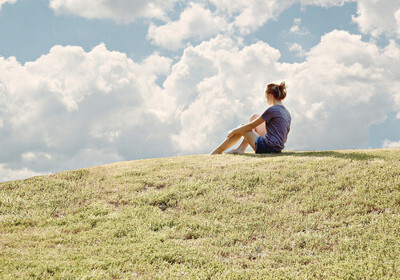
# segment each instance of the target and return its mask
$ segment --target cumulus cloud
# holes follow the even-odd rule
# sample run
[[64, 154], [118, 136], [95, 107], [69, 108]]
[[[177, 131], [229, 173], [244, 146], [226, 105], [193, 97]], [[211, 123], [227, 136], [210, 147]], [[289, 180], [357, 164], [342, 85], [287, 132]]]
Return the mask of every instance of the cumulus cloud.
[[[292, 64], [279, 62], [279, 51], [262, 42], [246, 46], [241, 45], [240, 41], [221, 36], [185, 50], [181, 60], [174, 65], [171, 73], [164, 84], [164, 90], [172, 96], [175, 94], [179, 110], [179, 132], [173, 134], [172, 139], [176, 149], [182, 153], [208, 152], [223, 139], [229, 130], [246, 121], [252, 113], [262, 113], [266, 106], [263, 95], [267, 83], [285, 80], [290, 88], [286, 103], [293, 116], [292, 130], [289, 137], [287, 149], [318, 149], [363, 148], [369, 143], [370, 125], [384, 121], [389, 113], [395, 111], [400, 112], [398, 70], [396, 66], [400, 61], [399, 52], [400, 48], [393, 42], [391, 46], [382, 49], [372, 43], [362, 42], [361, 37], [347, 32], [334, 30], [323, 37], [320, 43], [306, 54], [304, 62]], [[205, 65], [207, 70], [198, 69], [198, 65]]]
[[[198, 0], [183, 4], [184, 10], [177, 21], [170, 21], [167, 17], [179, 0], [162, 0], [140, 1], [119, 0], [113, 1], [109, 0], [101, 1], [89, 0], [83, 2], [79, 0], [50, 0], [50, 6], [57, 14], [76, 15], [91, 19], [110, 19], [119, 23], [129, 23], [139, 18], [160, 19], [167, 22], [163, 25], [157, 26], [153, 23], [150, 23], [148, 35], [154, 43], [172, 49], [182, 48], [182, 41], [195, 37], [202, 39], [222, 32], [235, 30], [243, 35], [253, 32], [270, 20], [276, 20], [283, 11], [298, 3], [305, 7], [313, 5], [327, 7], [343, 5], [347, 2], [356, 2], [358, 8], [357, 15], [353, 16], [353, 20], [357, 23], [362, 32], [376, 37], [382, 34], [399, 34], [400, 24], [400, 2], [389, 0], [376, 1], [372, 0], [273, 0], [266, 1], [250, 0], [214, 0], [208, 1]], [[308, 32], [295, 23], [291, 31], [301, 35]], [[0, 5], [6, 2], [13, 3], [17, 0], [0, 0]]]
[[[289, 8], [294, 4], [299, 3], [303, 6], [319, 6], [324, 7], [341, 6], [348, 2], [357, 2], [357, 15], [353, 16], [353, 21], [357, 23], [361, 31], [366, 34], [370, 34], [375, 37], [385, 34], [390, 36], [397, 33], [398, 37], [400, 33], [400, 1], [384, 0], [380, 1], [372, 0], [285, 0], [281, 1], [271, 0], [272, 1], [240, 0], [231, 1], [225, 0], [211, 0], [210, 2], [216, 7], [219, 12], [225, 15], [242, 34], [247, 34], [256, 30], [270, 20], [274, 20], [285, 10]], [[304, 33], [308, 31], [304, 29], [300, 29], [300, 25], [295, 23], [290, 32]]]
[[43, 173], [36, 173], [26, 168], [18, 169], [17, 170], [13, 169], [9, 169], [5, 167], [5, 164], [0, 164], [0, 182], [10, 181], [19, 179], [24, 178], [32, 177], [34, 176], [43, 175]]
[[360, 36], [355, 36], [343, 31], [333, 31], [322, 38], [321, 43], [308, 52], [305, 62], [298, 64], [295, 68], [291, 65], [284, 65], [291, 77], [288, 79], [295, 89], [294, 96], [289, 96], [288, 102], [294, 116], [294, 121], [291, 145], [297, 149], [312, 149], [316, 147], [322, 149], [359, 148], [366, 144], [369, 139], [369, 126], [384, 119], [388, 111], [392, 109], [389, 101], [391, 97], [385, 84], [385, 79], [395, 79], [384, 76], [382, 61], [383, 57], [380, 51], [375, 45], [362, 42]]
[[83, 1], [79, 0], [50, 0], [50, 8], [54, 10], [58, 14], [77, 15], [86, 18], [93, 19], [97, 18], [104, 19], [110, 19], [120, 23], [128, 23], [133, 21], [138, 18], [145, 18], [166, 19], [166, 12], [172, 9], [177, 0], [151, 0], [147, 1], [137, 0], [105, 0], [101, 1], [93, 0], [87, 0]]
[[400, 9], [398, 10], [394, 13], [394, 15], [396, 20], [397, 26], [397, 32], [398, 36], [400, 33]]
[[309, 32], [307, 28], [301, 26], [301, 19], [299, 18], [295, 18], [293, 22], [293, 26], [291, 27], [290, 32], [300, 36], [304, 36], [309, 34]]
[[400, 9], [400, 1], [384, 0], [377, 1], [375, 0], [357, 0], [358, 7], [357, 16], [353, 16], [353, 20], [359, 25], [361, 32], [370, 34], [375, 37], [385, 34], [390, 36], [395, 34], [400, 35], [399, 28], [399, 16], [398, 12]]
[[[207, 2], [202, 0], [189, 2], [180, 17], [179, 21], [171, 22], [168, 19], [168, 13], [179, 0], [162, 0], [140, 1], [119, 0], [115, 1], [108, 0], [99, 2], [94, 0], [83, 1], [75, 0], [50, 0], [50, 7], [58, 14], [75, 15], [91, 19], [110, 19], [120, 23], [128, 23], [133, 21], [138, 18], [148, 18], [165, 20], [167, 24], [160, 26], [151, 25], [149, 31], [149, 35], [156, 44], [164, 44], [175, 47], [179, 44], [181, 40], [193, 36], [187, 32], [194, 31], [200, 32], [198, 36], [206, 36], [215, 34], [216, 30], [221, 31], [226, 29], [226, 22], [230, 22], [241, 34], [247, 34], [255, 30], [260, 27], [269, 20], [274, 19], [283, 11], [300, 0], [272, 0], [268, 1], [248, 0], [236, 0], [232, 1], [222, 0], [214, 0]], [[302, 0], [302, 4], [310, 4], [327, 5], [327, 3], [336, 3], [341, 1], [333, 0], [320, 0], [306, 1]], [[211, 8], [204, 8], [202, 4], [209, 4], [215, 7], [216, 12], [211, 12]], [[177, 38], [169, 38], [162, 33], [167, 32], [171, 36]], [[204, 26], [204, 29], [199, 28], [200, 24]], [[170, 33], [175, 29], [176, 33]]]
[[[219, 36], [211, 40], [186, 50], [181, 60], [174, 66], [170, 75], [164, 83], [165, 90], [171, 94], [175, 93], [183, 97], [178, 98], [181, 111], [179, 115], [180, 125], [180, 132], [173, 135], [172, 139], [178, 151], [182, 153], [207, 152], [214, 145], [224, 137], [227, 129], [247, 120], [252, 109], [260, 110], [262, 106], [265, 79], [272, 79], [277, 77], [273, 64], [279, 57], [279, 52], [266, 44], [261, 42], [248, 46], [240, 47], [240, 43], [230, 38]], [[198, 69], [198, 65], [205, 65], [208, 70]], [[266, 74], [264, 67], [272, 66]]]
[[192, 38], [198, 41], [209, 37], [215, 35], [224, 30], [227, 29], [227, 24], [223, 17], [213, 15], [210, 10], [206, 9], [201, 4], [191, 3], [181, 14], [179, 19], [176, 21], [168, 23], [164, 25], [158, 26], [151, 24], [148, 31], [148, 38], [156, 45], [162, 46], [168, 49], [173, 50], [183, 47], [183, 41], [187, 39]]
[[324, 7], [338, 6], [342, 6], [345, 2], [355, 1], [353, 0], [300, 0], [300, 3], [303, 5], [316, 5]]
[[383, 141], [382, 148], [400, 148], [400, 141], [391, 141], [386, 139]]
[[[336, 6], [342, 5], [346, 2], [354, 1], [352, 0], [271, 0], [267, 1], [249, 0], [236, 0], [232, 1], [226, 0], [211, 0], [210, 2], [214, 5], [219, 13], [230, 19], [231, 25], [238, 30], [240, 34], [248, 34], [255, 31], [260, 27], [270, 20], [276, 20], [281, 13], [292, 6], [294, 4], [299, 3], [303, 6], [314, 5], [325, 7]], [[300, 25], [295, 25], [293, 31], [294, 32], [308, 32], [304, 29], [300, 29]]]
[[165, 155], [171, 153], [170, 141], [164, 135], [174, 130], [168, 123], [164, 123], [158, 116], [147, 107], [149, 101], [162, 93], [156, 81], [159, 76], [169, 74], [171, 60], [157, 55], [150, 56], [141, 63], [136, 63], [122, 53], [108, 51], [102, 43], [89, 52], [85, 52], [82, 48], [70, 46], [54, 46], [49, 53], [32, 62], [22, 65], [13, 58], [0, 58], [0, 146], [0, 162], [2, 170], [15, 170], [19, 174], [33, 174], [89, 166], [127, 159]]
[[7, 3], [12, 4], [13, 4], [18, 0], [0, 0], [0, 11], [2, 7], [2, 5], [3, 5]]
[[[177, 1], [102, 1], [50, 0], [50, 6], [56, 13], [76, 15], [88, 18], [107, 18], [124, 24], [139, 18], [163, 19], [166, 23], [158, 26], [150, 23], [148, 38], [156, 45], [171, 49], [184, 48], [182, 56], [174, 60], [158, 55], [152, 55], [140, 62], [135, 62], [122, 53], [109, 51], [103, 43], [88, 52], [77, 46], [54, 46], [49, 53], [32, 62], [22, 65], [13, 57], [0, 59], [0, 181], [61, 170], [90, 166], [116, 161], [175, 154], [202, 153], [208, 152], [223, 140], [228, 130], [248, 120], [252, 113], [262, 113], [265, 108], [264, 91], [267, 83], [286, 81], [289, 93], [285, 103], [292, 113], [293, 121], [287, 149], [333, 149], [365, 147], [368, 142], [371, 124], [382, 122], [390, 112], [397, 112], [400, 119], [400, 47], [393, 39], [384, 49], [371, 42], [363, 42], [361, 36], [335, 30], [322, 37], [321, 42], [306, 53], [299, 44], [288, 45], [289, 50], [298, 53], [305, 61], [293, 64], [280, 62], [280, 52], [262, 41], [246, 45], [240, 36], [252, 32], [294, 4], [327, 6], [342, 5], [347, 1], [331, 0], [289, 0], [279, 1], [217, 0], [192, 2], [185, 6], [177, 20], [168, 22], [168, 13]], [[384, 34], [393, 35], [400, 30], [400, 8], [396, 1], [389, 1], [381, 7], [372, 0], [358, 0], [358, 14], [354, 18], [362, 31], [377, 36]], [[305, 34], [300, 18], [293, 21], [292, 33]], [[399, 144], [388, 140], [382, 143], [385, 147]], [[0, 9], [2, 4], [16, 2], [0, 0]], [[191, 45], [184, 45], [191, 39]]]
[[[264, 92], [266, 83], [287, 81], [289, 94], [285, 102], [292, 114], [293, 122], [287, 145], [287, 149], [332, 149], [364, 147], [368, 141], [370, 125], [384, 120], [389, 112], [400, 111], [400, 87], [399, 76], [400, 48], [394, 41], [385, 48], [361, 41], [361, 36], [342, 31], [334, 31], [322, 37], [321, 42], [306, 54], [304, 62], [292, 64], [279, 62], [280, 52], [262, 41], [246, 46], [242, 41], [221, 35], [185, 49], [181, 58], [173, 65], [170, 59], [154, 54], [138, 64], [122, 53], [108, 51], [102, 43], [87, 53], [81, 47], [65, 46], [56, 46], [37, 60], [22, 65], [13, 58], [0, 58], [0, 145], [0, 172], [4, 180], [61, 170], [90, 166], [110, 162], [145, 157], [208, 152], [226, 136], [227, 131], [241, 123], [246, 122], [252, 113], [261, 113], [266, 107]], [[157, 81], [161, 75], [167, 77], [161, 87]]]
[[[303, 6], [319, 6], [324, 7], [341, 6], [348, 2], [357, 2], [357, 15], [353, 16], [353, 21], [357, 23], [361, 31], [366, 34], [370, 34], [375, 37], [384, 34], [388, 35], [399, 34], [400, 24], [400, 1], [384, 0], [379, 1], [373, 0], [283, 0], [279, 1], [275, 0], [268, 1], [246, 0], [236, 0], [232, 1], [224, 0], [211, 0], [210, 2], [216, 7], [219, 12], [231, 20], [234, 26], [243, 34], [247, 34], [256, 30], [270, 20], [274, 20], [285, 10], [289, 8], [294, 4], [299, 3]], [[307, 30], [301, 30], [299, 25], [295, 23], [291, 31], [299, 33], [307, 32]]]
[[233, 22], [233, 26], [238, 29], [241, 34], [248, 34], [256, 30], [269, 20], [274, 19], [283, 11], [291, 6], [296, 0], [267, 1], [249, 0], [236, 0], [232, 1], [224, 0], [211, 0], [210, 2], [214, 5], [219, 12], [227, 16]]
[[298, 57], [302, 58], [305, 57], [306, 53], [302, 46], [300, 44], [296, 43], [293, 43], [288, 46], [289, 51], [294, 52], [296, 52]]

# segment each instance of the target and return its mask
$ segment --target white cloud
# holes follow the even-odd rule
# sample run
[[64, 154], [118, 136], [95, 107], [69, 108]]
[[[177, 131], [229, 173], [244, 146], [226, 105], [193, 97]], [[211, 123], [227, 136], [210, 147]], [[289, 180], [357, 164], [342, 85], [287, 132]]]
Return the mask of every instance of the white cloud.
[[400, 141], [391, 141], [386, 139], [383, 141], [382, 148], [400, 148]]
[[18, 0], [0, 0], [0, 11], [2, 7], [2, 5], [3, 5], [7, 3], [12, 4], [13, 4]]
[[370, 34], [375, 37], [385, 34], [390, 36], [396, 34], [400, 35], [399, 28], [398, 12], [400, 9], [400, 2], [391, 0], [357, 0], [358, 5], [358, 9], [357, 16], [353, 16], [353, 20], [359, 25], [361, 32]]
[[303, 58], [306, 54], [306, 52], [300, 44], [296, 43], [293, 43], [288, 46], [289, 51], [293, 52], [297, 52], [297, 56], [301, 58]]
[[394, 14], [396, 20], [397, 26], [397, 33], [399, 37], [400, 35], [400, 7], [399, 10], [397, 10]]
[[[260, 111], [263, 107], [264, 99], [263, 94], [266, 80], [275, 80], [280, 76], [277, 72], [274, 65], [280, 56], [280, 52], [261, 42], [248, 46], [242, 46], [241, 43], [230, 38], [219, 36], [211, 40], [186, 50], [182, 58], [173, 68], [171, 74], [164, 83], [165, 90], [171, 95], [177, 96], [177, 103], [180, 109], [180, 132], [174, 134], [172, 138], [178, 152], [187, 153], [209, 152], [212, 146], [224, 138], [227, 130], [247, 120], [253, 110]], [[199, 65], [208, 70], [199, 69]]]
[[295, 34], [299, 36], [304, 36], [309, 34], [309, 30], [304, 27], [301, 26], [301, 19], [299, 18], [295, 18], [293, 24], [293, 25], [290, 30], [290, 32]]
[[[289, 88], [286, 103], [292, 114], [293, 122], [287, 148], [292, 149], [332, 149], [365, 147], [369, 137], [370, 125], [383, 121], [390, 112], [397, 112], [400, 119], [400, 47], [393, 41], [383, 49], [371, 42], [363, 42], [360, 35], [352, 35], [345, 31], [334, 30], [322, 37], [319, 44], [306, 53], [298, 43], [290, 44], [289, 49], [305, 59], [300, 63], [280, 63], [280, 52], [262, 41], [246, 46], [238, 36], [252, 32], [295, 3], [324, 6], [341, 5], [346, 1], [333, 0], [231, 1], [225, 0], [185, 4], [178, 20], [168, 22], [167, 13], [177, 1], [100, 1], [70, 1], [51, 0], [50, 5], [58, 14], [72, 14], [90, 18], [107, 18], [124, 24], [140, 17], [167, 20], [166, 24], [160, 26], [150, 25], [148, 36], [154, 44], [171, 49], [183, 47], [186, 41], [192, 40], [193, 47], [187, 45], [173, 66], [171, 59], [157, 55], [151, 55], [139, 63], [118, 52], [111, 52], [102, 44], [87, 52], [80, 47], [56, 46], [37, 60], [22, 65], [14, 58], [0, 59], [0, 180], [101, 164], [109, 162], [146, 157], [208, 152], [224, 138], [228, 130], [246, 121], [252, 113], [261, 113], [265, 109], [264, 90], [267, 83], [286, 81]], [[362, 31], [376, 36], [383, 33], [392, 34], [399, 31], [400, 9], [396, 1], [388, 2], [390, 7], [377, 7], [373, 0], [358, 0], [359, 14], [354, 18]], [[292, 32], [302, 35], [301, 19], [295, 19]], [[379, 22], [387, 11], [388, 18]], [[197, 40], [208, 40], [196, 45]], [[393, 145], [388, 140], [385, 145]]]
[[283, 11], [291, 6], [296, 0], [283, 0], [279, 1], [273, 0], [269, 1], [247, 0], [236, 0], [232, 1], [224, 0], [211, 0], [210, 2], [216, 7], [219, 12], [230, 18], [233, 18], [233, 26], [237, 28], [241, 34], [247, 34], [256, 30], [269, 20], [274, 19]]
[[159, 137], [175, 130], [159, 118], [152, 110], [148, 101], [161, 94], [161, 89], [156, 82], [158, 76], [167, 75], [170, 70], [171, 60], [157, 55], [150, 56], [141, 63], [136, 63], [122, 53], [108, 51], [103, 43], [86, 53], [82, 48], [69, 46], [54, 46], [49, 53], [32, 62], [21, 65], [13, 58], [4, 59], [0, 57], [0, 143], [0, 162], [3, 170], [16, 170], [16, 174], [34, 174], [90, 166], [114, 161], [171, 154], [171, 144], [168, 137]]
[[173, 50], [183, 47], [183, 41], [187, 39], [192, 38], [199, 41], [219, 33], [227, 28], [227, 22], [221, 17], [213, 15], [211, 11], [196, 3], [190, 3], [188, 7], [181, 13], [179, 20], [160, 26], [150, 25], [148, 32], [148, 38], [155, 44]]
[[[352, 18], [358, 24], [361, 31], [366, 34], [370, 34], [376, 37], [382, 34], [390, 35], [397, 34], [400, 36], [400, 18], [399, 14], [400, 6], [400, 2], [391, 0], [298, 0], [283, 0], [279, 1], [275, 0], [266, 1], [248, 0], [236, 0], [232, 1], [224, 0], [211, 0], [210, 2], [214, 4], [219, 12], [232, 20], [234, 26], [237, 27], [242, 34], [247, 34], [256, 30], [270, 20], [274, 20], [285, 10], [289, 8], [294, 4], [299, 3], [303, 6], [319, 6], [323, 7], [342, 6], [347, 2], [356, 2], [358, 9], [357, 15]], [[291, 31], [297, 33], [303, 33], [308, 30], [301, 30], [299, 25], [295, 24]]]
[[300, 0], [299, 2], [303, 5], [315, 5], [325, 7], [337, 6], [341, 6], [346, 2], [355, 1], [353, 0]]
[[110, 19], [120, 23], [128, 23], [133, 21], [138, 18], [147, 18], [166, 19], [166, 12], [172, 9], [177, 0], [151, 0], [147, 1], [139, 0], [105, 0], [101, 1], [93, 0], [87, 0], [83, 1], [79, 0], [50, 0], [50, 6], [57, 14], [77, 15], [86, 18], [93, 19], [97, 18], [102, 19]]
[[385, 47], [382, 51], [382, 57], [383, 57], [382, 61], [383, 67], [385, 73], [385, 77], [388, 79], [386, 86], [391, 95], [393, 96], [392, 109], [398, 112], [397, 117], [400, 120], [400, 83], [396, 77], [400, 77], [400, 70], [398, 66], [400, 59], [400, 46], [396, 42], [392, 40], [389, 45]]
[[51, 160], [52, 156], [46, 153], [38, 153], [28, 152], [23, 154], [22, 155], [22, 160], [28, 162], [32, 161], [37, 160], [40, 158], [45, 158], [47, 160]]
[[[247, 34], [256, 30], [270, 20], [274, 20], [285, 10], [289, 8], [294, 4], [299, 3], [303, 6], [319, 6], [324, 7], [341, 6], [348, 2], [356, 2], [358, 9], [357, 15], [353, 16], [353, 21], [357, 23], [361, 31], [366, 34], [370, 34], [375, 37], [385, 34], [390, 36], [397, 33], [400, 37], [400, 2], [391, 0], [295, 0], [285, 0], [281, 1], [273, 0], [268, 1], [246, 0], [237, 0], [233, 1], [223, 0], [211, 0], [219, 12], [229, 18], [242, 34]], [[307, 34], [307, 29], [300, 29], [300, 25], [295, 23], [291, 31], [298, 34]]]
[[[400, 74], [396, 66], [400, 63], [399, 48], [393, 41], [391, 46], [381, 49], [372, 43], [364, 43], [359, 36], [343, 31], [333, 31], [322, 38], [321, 43], [307, 53], [304, 62], [292, 64], [278, 62], [280, 52], [261, 42], [245, 47], [238, 41], [221, 36], [186, 50], [181, 60], [173, 66], [172, 71], [164, 84], [164, 90], [171, 96], [175, 96], [180, 120], [179, 132], [173, 134], [172, 138], [177, 151], [183, 153], [191, 153], [208, 152], [223, 139], [228, 131], [239, 124], [245, 122], [252, 113], [262, 113], [266, 106], [263, 96], [265, 85], [270, 82], [286, 81], [289, 88], [286, 103], [293, 116], [292, 130], [289, 137], [287, 148], [313, 150], [324, 149], [365, 148], [369, 140], [370, 126], [385, 120], [388, 114], [394, 110], [400, 112], [399, 92], [400, 83], [397, 78]], [[204, 65], [205, 69], [198, 69], [198, 65]]]
[[[214, 5], [219, 13], [230, 19], [234, 27], [242, 34], [248, 34], [255, 31], [260, 27], [270, 20], [276, 20], [281, 13], [292, 6], [294, 4], [299, 3], [304, 6], [314, 5], [326, 7], [342, 5], [346, 2], [352, 1], [354, 0], [271, 0], [267, 1], [249, 0], [211, 0], [210, 2]], [[307, 29], [300, 29], [300, 26], [295, 26], [293, 31], [300, 32], [307, 32]]]
[[42, 175], [44, 174], [42, 173], [36, 173], [26, 168], [18, 169], [10, 169], [5, 166], [5, 164], [0, 164], [0, 182], [10, 181], [19, 179], [23, 179], [35, 176]]
[[[290, 144], [297, 149], [323, 149], [356, 148], [365, 147], [369, 139], [370, 125], [384, 120], [388, 113], [396, 109], [393, 104], [397, 92], [393, 89], [399, 86], [397, 77], [399, 70], [394, 68], [394, 64], [399, 63], [399, 59], [389, 55], [389, 51], [380, 49], [375, 44], [362, 42], [360, 36], [352, 35], [344, 31], [334, 31], [322, 37], [320, 44], [307, 53], [306, 61], [292, 69], [293, 65], [286, 65], [288, 71], [293, 75], [289, 80], [295, 89], [295, 97], [289, 93], [288, 102], [292, 110], [294, 117], [292, 136]], [[399, 51], [398, 46], [392, 46]]]
[[[89, 0], [85, 1], [75, 0], [50, 0], [50, 7], [58, 14], [76, 15], [91, 19], [110, 19], [119, 23], [129, 23], [138, 18], [160, 19], [166, 22], [166, 25], [157, 26], [150, 22], [149, 36], [155, 44], [165, 46], [171, 49], [176, 49], [182, 46], [182, 41], [194, 37], [201, 39], [219, 33], [223, 33], [227, 30], [235, 30], [242, 34], [248, 34], [255, 31], [269, 21], [277, 19], [280, 14], [294, 4], [299, 3], [303, 6], [320, 6], [325, 7], [340, 6], [347, 2], [356, 2], [358, 9], [357, 15], [353, 16], [353, 20], [358, 24], [361, 31], [366, 34], [371, 34], [376, 37], [382, 34], [392, 35], [397, 33], [400, 37], [399, 17], [400, 2], [391, 0], [279, 0], [260, 1], [256, 0], [212, 0], [208, 1], [196, 0], [185, 3], [178, 0], [156, 0], [146, 1], [136, 0], [132, 1], [128, 0], [107, 0], [101, 1]], [[184, 10], [178, 21], [169, 21], [168, 16], [177, 2], [181, 3]], [[300, 34], [307, 34], [307, 30], [295, 24], [291, 31]], [[13, 3], [17, 0], [0, 0], [0, 5], [6, 2]], [[198, 27], [203, 25], [203, 29]]]

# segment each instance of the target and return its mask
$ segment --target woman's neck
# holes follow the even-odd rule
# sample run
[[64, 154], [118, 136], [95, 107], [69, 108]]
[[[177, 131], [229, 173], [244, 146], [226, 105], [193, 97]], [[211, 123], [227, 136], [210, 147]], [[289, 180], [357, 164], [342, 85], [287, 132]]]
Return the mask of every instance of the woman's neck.
[[279, 100], [278, 100], [275, 99], [270, 101], [272, 102], [268, 105], [274, 106], [275, 105], [282, 105], [283, 106], [282, 102]]

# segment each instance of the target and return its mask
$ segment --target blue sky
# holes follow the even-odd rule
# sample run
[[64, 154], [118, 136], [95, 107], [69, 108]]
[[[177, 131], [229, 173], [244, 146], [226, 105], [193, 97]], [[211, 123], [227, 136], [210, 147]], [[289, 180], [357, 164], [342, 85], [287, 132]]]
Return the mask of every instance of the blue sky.
[[[153, 45], [146, 37], [149, 19], [138, 19], [131, 23], [125, 24], [119, 24], [111, 20], [97, 19], [87, 19], [82, 17], [61, 15], [57, 16], [49, 7], [49, 2], [45, 0], [20, 0], [13, 4], [4, 4], [0, 16], [0, 34], [2, 39], [0, 52], [3, 57], [15, 56], [22, 63], [35, 60], [43, 54], [47, 53], [53, 45], [76, 45], [81, 46], [88, 51], [103, 41], [109, 50], [124, 52], [130, 57], [136, 60], [140, 60], [156, 51], [170, 56], [179, 55], [179, 53], [172, 53]], [[264, 25], [254, 32], [243, 37], [247, 43], [262, 40], [281, 51], [282, 57], [281, 61], [291, 62], [300, 60], [288, 50], [287, 43], [298, 42], [305, 48], [310, 48], [318, 44], [322, 35], [335, 29], [344, 29], [353, 33], [357, 33], [357, 26], [352, 21], [352, 15], [356, 14], [357, 8], [356, 3], [347, 3], [342, 6], [327, 7], [311, 6], [303, 9], [299, 3], [282, 12], [276, 19], [270, 19], [268, 23]], [[294, 24], [294, 18], [301, 18], [302, 27], [308, 30], [310, 34], [304, 35], [289, 34], [290, 29]], [[179, 5], [170, 19], [177, 19], [183, 7]]]
[[266, 84], [285, 80], [288, 86], [288, 97], [285, 104], [292, 114], [293, 122], [286, 150], [320, 150], [400, 147], [400, 141], [400, 58], [400, 2], [387, 0], [297, 0], [235, 1], [123, 0], [89, 1], [67, 0], [0, 0], [0, 144], [0, 181], [15, 179], [125, 160], [191, 154], [207, 153], [224, 138], [227, 131], [246, 121], [252, 113], [262, 113], [266, 106], [263, 94]]

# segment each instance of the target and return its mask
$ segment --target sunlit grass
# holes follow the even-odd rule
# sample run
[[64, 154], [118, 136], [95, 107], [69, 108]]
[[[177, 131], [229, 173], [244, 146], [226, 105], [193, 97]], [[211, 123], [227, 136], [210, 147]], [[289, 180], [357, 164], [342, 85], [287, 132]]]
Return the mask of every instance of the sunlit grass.
[[120, 163], [0, 184], [0, 279], [252, 279], [400, 279], [400, 149], [382, 150], [313, 152], [288, 152], [278, 155], [257, 156], [253, 154], [210, 156], [203, 155], [144, 160]]

